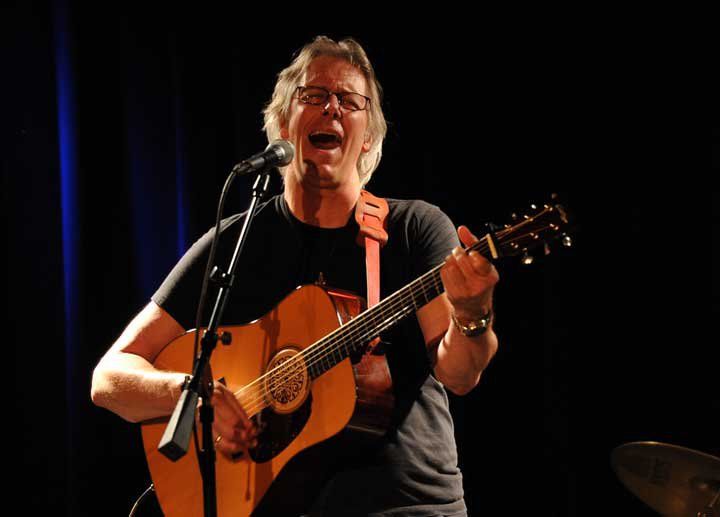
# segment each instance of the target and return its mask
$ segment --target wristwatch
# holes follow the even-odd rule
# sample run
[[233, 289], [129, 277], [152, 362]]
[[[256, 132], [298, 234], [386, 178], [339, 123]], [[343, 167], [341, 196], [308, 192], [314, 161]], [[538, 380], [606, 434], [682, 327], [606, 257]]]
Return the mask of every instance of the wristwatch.
[[488, 328], [492, 320], [493, 314], [492, 308], [490, 309], [486, 313], [479, 318], [465, 323], [460, 322], [453, 311], [451, 315], [453, 323], [462, 334], [468, 337], [475, 337], [484, 333]]

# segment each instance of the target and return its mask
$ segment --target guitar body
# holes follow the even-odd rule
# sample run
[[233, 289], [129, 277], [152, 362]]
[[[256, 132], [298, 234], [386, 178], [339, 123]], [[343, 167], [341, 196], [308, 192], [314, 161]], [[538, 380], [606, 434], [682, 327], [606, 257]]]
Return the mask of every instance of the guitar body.
[[[264, 503], [258, 513], [276, 513], [277, 504], [287, 505], [292, 503], [290, 494], [279, 493], [281, 485], [296, 485], [306, 476], [292, 477], [292, 465], [301, 465], [303, 454], [313, 455], [310, 449], [334, 436], [347, 427], [365, 434], [380, 435], [385, 432], [393, 406], [392, 387], [385, 356], [366, 353], [360, 357], [341, 360], [323, 374], [311, 380], [306, 369], [293, 370], [291, 379], [278, 389], [271, 374], [266, 373], [329, 334], [362, 310], [364, 300], [351, 294], [311, 285], [298, 288], [261, 319], [245, 325], [219, 328], [218, 333], [230, 332], [233, 340], [229, 346], [218, 345], [211, 358], [212, 378], [223, 379], [261, 430], [256, 447], [238, 459], [230, 459], [218, 453], [216, 465], [218, 516], [248, 516]], [[202, 483], [195, 449], [191, 442], [187, 455], [174, 463], [159, 452], [157, 447], [167, 425], [167, 418], [144, 423], [142, 429], [145, 453], [160, 505], [167, 517], [203, 515]], [[191, 331], [171, 342], [157, 357], [154, 364], [159, 369], [191, 373], [195, 331]], [[260, 378], [265, 379], [267, 391], [240, 389], [258, 384]], [[273, 486], [282, 472], [286, 481]], [[296, 501], [300, 509], [308, 501]]]

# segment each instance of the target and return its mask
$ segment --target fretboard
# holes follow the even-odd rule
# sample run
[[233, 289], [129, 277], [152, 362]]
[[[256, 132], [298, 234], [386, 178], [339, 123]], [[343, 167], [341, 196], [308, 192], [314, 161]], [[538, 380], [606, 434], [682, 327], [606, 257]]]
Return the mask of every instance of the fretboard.
[[318, 377], [342, 361], [403, 319], [417, 310], [444, 292], [440, 274], [441, 266], [437, 266], [426, 273], [336, 330], [304, 351], [306, 365], [312, 378]]

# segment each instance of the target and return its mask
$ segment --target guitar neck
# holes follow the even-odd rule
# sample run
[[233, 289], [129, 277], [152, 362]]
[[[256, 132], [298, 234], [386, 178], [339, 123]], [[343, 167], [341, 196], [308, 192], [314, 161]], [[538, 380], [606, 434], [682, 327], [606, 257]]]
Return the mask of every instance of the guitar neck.
[[310, 347], [312, 349], [316, 347], [323, 353], [311, 353], [314, 358], [306, 363], [312, 379], [318, 377], [377, 337], [381, 333], [391, 328], [405, 318], [444, 292], [444, 288], [441, 280], [440, 273], [441, 266], [437, 266], [391, 295]]
[[[395, 293], [303, 351], [305, 362], [310, 374], [314, 378], [318, 377], [403, 319], [443, 293], [444, 289], [440, 274], [442, 264], [435, 267]], [[487, 234], [468, 248], [464, 252], [476, 251], [488, 258], [495, 259], [506, 256], [518, 255], [549, 240], [565, 235], [562, 231], [568, 222], [567, 214], [561, 205], [545, 205], [540, 208], [530, 206], [537, 212], [532, 215], [513, 216], [516, 222]], [[562, 243], [569, 246], [569, 238], [565, 236], [568, 241]]]

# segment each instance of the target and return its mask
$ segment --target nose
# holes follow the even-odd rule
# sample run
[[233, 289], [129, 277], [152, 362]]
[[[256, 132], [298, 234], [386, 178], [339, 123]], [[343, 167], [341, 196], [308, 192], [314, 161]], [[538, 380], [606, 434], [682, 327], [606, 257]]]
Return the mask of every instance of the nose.
[[339, 119], [342, 117], [342, 113], [340, 105], [337, 96], [333, 93], [331, 93], [324, 108], [323, 115], [332, 115], [333, 119]]

